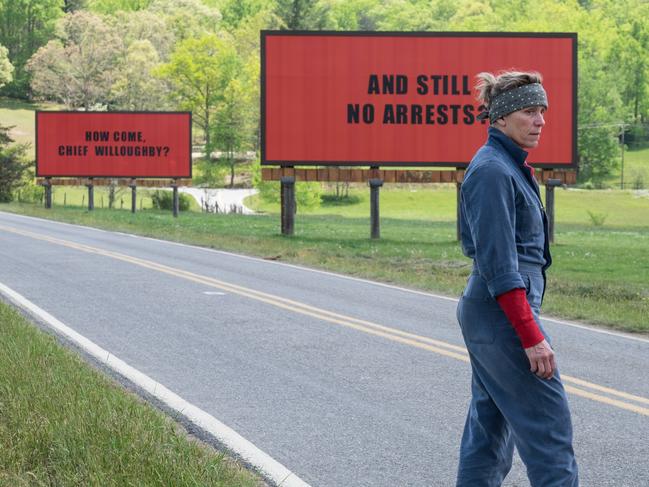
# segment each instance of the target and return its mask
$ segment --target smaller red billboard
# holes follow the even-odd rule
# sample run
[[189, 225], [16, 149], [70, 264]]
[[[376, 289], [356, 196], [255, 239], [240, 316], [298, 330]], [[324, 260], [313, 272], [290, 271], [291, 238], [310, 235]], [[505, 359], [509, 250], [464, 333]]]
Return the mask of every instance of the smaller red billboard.
[[191, 112], [103, 112], [37, 111], [36, 116], [36, 177], [76, 177], [191, 178]]

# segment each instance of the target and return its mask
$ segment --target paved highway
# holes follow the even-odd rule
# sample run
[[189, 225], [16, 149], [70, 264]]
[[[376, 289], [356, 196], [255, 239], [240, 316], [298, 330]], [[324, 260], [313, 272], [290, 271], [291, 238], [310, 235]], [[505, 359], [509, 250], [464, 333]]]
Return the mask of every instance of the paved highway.
[[[77, 332], [224, 423], [314, 487], [451, 486], [454, 482], [460, 438], [470, 394], [470, 369], [455, 317], [456, 300], [264, 260], [4, 213], [0, 212], [0, 281]], [[575, 443], [583, 486], [640, 487], [649, 485], [649, 340], [547, 320], [543, 322], [552, 336], [575, 422]], [[518, 459], [504, 485], [528, 486], [522, 463]]]

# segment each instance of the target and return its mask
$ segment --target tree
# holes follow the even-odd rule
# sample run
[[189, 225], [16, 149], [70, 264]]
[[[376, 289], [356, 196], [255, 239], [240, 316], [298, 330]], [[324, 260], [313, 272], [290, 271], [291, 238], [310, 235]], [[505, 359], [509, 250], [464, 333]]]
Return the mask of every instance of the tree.
[[37, 49], [43, 45], [53, 36], [56, 20], [63, 15], [63, 0], [0, 0], [0, 43], [8, 49], [9, 58], [15, 69], [13, 81], [3, 88], [3, 93], [10, 96], [25, 98], [29, 97], [29, 76], [24, 67], [27, 61]]
[[0, 45], [0, 88], [6, 84], [12, 81], [14, 68], [10, 62], [8, 56], [8, 50], [4, 46]]
[[223, 99], [216, 113], [215, 134], [214, 138], [215, 144], [223, 153], [222, 159], [230, 169], [230, 187], [234, 187], [235, 167], [238, 160], [236, 154], [251, 147], [251, 135], [254, 131], [255, 125], [250, 108], [252, 102], [251, 91], [245, 88], [245, 82], [237, 78], [233, 78], [228, 84], [224, 92]]
[[208, 153], [212, 148], [213, 116], [217, 105], [221, 99], [226, 86], [232, 78], [237, 66], [237, 58], [235, 48], [226, 40], [218, 37], [214, 34], [208, 34], [196, 39], [190, 38], [180, 42], [170, 57], [170, 61], [156, 70], [157, 75], [169, 82], [172, 88], [172, 98], [176, 101], [178, 108], [192, 111], [194, 121], [202, 130], [205, 140], [206, 149]]
[[9, 136], [10, 127], [5, 127], [0, 125], [0, 202], [9, 202], [13, 200], [13, 192], [24, 183], [24, 175], [30, 165], [26, 160], [26, 156], [27, 144], [11, 144], [15, 141]]
[[276, 5], [275, 13], [283, 22], [282, 28], [286, 30], [321, 30], [329, 26], [329, 21], [328, 17], [329, 9], [328, 5], [318, 0], [277, 0]]
[[71, 109], [83, 108], [88, 110], [99, 104], [107, 104], [110, 100], [110, 91], [123, 47], [121, 40], [112, 29], [107, 26], [99, 16], [83, 11], [65, 15], [60, 25], [59, 39], [52, 40], [34, 54], [27, 64], [27, 69], [33, 76], [31, 86], [35, 92], [47, 98], [57, 99]]
[[125, 47], [128, 48], [136, 41], [148, 41], [153, 47], [157, 53], [160, 60], [166, 62], [174, 48], [176, 41], [174, 34], [167, 26], [167, 21], [165, 16], [147, 9], [134, 12], [119, 11], [113, 15], [106, 17], [106, 21], [122, 40]]
[[226, 0], [222, 2], [221, 9], [221, 13], [223, 18], [223, 22], [229, 30], [238, 28], [240, 24], [264, 11], [269, 9], [269, 3], [265, 0]]
[[104, 14], [112, 14], [119, 11], [138, 11], [147, 8], [150, 4], [152, 0], [87, 0], [89, 9], [94, 12]]
[[63, 11], [66, 13], [74, 12], [75, 11], [85, 9], [86, 7], [87, 0], [64, 0]]
[[191, 38], [197, 38], [209, 33], [216, 33], [221, 19], [221, 15], [218, 9], [209, 7], [200, 0], [153, 0], [148, 10], [151, 12], [164, 18], [168, 30], [173, 32], [175, 38], [179, 41]]
[[153, 76], [153, 72], [159, 64], [159, 56], [152, 44], [147, 40], [134, 41], [129, 47], [121, 69], [117, 73], [115, 82], [112, 87], [112, 93], [113, 105], [115, 109], [140, 111], [147, 110], [160, 110], [166, 108], [167, 103], [168, 91], [166, 84], [160, 79]]
[[620, 86], [623, 100], [629, 111], [631, 119], [635, 122], [641, 121], [643, 102], [649, 94], [649, 53], [649, 25], [645, 22], [635, 19], [628, 24], [622, 26], [621, 31], [624, 35], [617, 38], [611, 49], [610, 63], [620, 75], [618, 82]]

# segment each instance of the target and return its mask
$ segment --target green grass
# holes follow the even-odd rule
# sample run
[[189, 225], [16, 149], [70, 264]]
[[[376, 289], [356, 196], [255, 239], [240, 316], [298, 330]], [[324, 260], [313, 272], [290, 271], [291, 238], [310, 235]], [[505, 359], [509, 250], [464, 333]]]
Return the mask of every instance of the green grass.
[[[563, 224], [591, 225], [592, 220], [588, 213], [605, 216], [604, 228], [643, 228], [649, 230], [649, 193], [626, 191], [605, 190], [601, 191], [569, 189], [555, 189], [556, 224], [559, 229]], [[456, 194], [455, 185], [439, 185], [435, 186], [412, 185], [403, 187], [387, 186], [381, 189], [380, 198], [380, 217], [397, 219], [454, 222], [456, 218]], [[325, 204], [317, 208], [299, 208], [299, 213], [306, 215], [326, 215], [359, 218], [366, 218], [370, 212], [369, 189], [359, 184], [350, 189], [350, 195], [358, 202], [348, 205]], [[266, 203], [256, 195], [246, 200], [246, 205], [264, 213], [275, 214], [279, 213], [279, 203]], [[545, 191], [542, 187], [542, 195], [545, 199]], [[333, 194], [331, 189], [324, 194]]]
[[[88, 204], [88, 188], [80, 186], [53, 186], [52, 193], [52, 203], [54, 207], [75, 207], [81, 209], [87, 208]], [[121, 187], [117, 189], [115, 197], [115, 209], [131, 211], [131, 188]], [[152, 198], [151, 196], [155, 189], [145, 189], [139, 188], [137, 192], [136, 202], [137, 210], [144, 210], [153, 208]], [[103, 186], [98, 186], [94, 188], [94, 204], [96, 209], [108, 208], [108, 188]], [[190, 202], [190, 211], [200, 212], [201, 210], [199, 205], [194, 198], [187, 195]], [[16, 195], [16, 199], [20, 201], [22, 196], [19, 191]]]
[[260, 480], [224, 456], [192, 439], [166, 416], [88, 366], [79, 358], [59, 345], [52, 337], [38, 330], [10, 307], [0, 301], [0, 428], [0, 486], [12, 487], [31, 486], [150, 486], [154, 485], [191, 486], [251, 487], [262, 484]]
[[[455, 237], [455, 224], [446, 210], [446, 220], [421, 203], [421, 212], [431, 213], [428, 218], [408, 219], [385, 217], [389, 207], [382, 201], [381, 240], [369, 240], [369, 217], [297, 214], [296, 234], [288, 239], [280, 234], [278, 215], [241, 216], [237, 215], [212, 215], [189, 212], [176, 219], [166, 212], [144, 211], [134, 215], [124, 211], [98, 210], [90, 213], [79, 209], [54, 208], [51, 212], [32, 205], [0, 205], [0, 209], [87, 225], [167, 239], [312, 266], [376, 280], [452, 295], [460, 295], [472, 264], [462, 254]], [[649, 332], [649, 260], [645, 252], [649, 247], [649, 198], [638, 198], [638, 208], [629, 211], [627, 220], [614, 221], [623, 216], [624, 203], [636, 202], [629, 192], [589, 192], [583, 198], [582, 207], [565, 211], [564, 218], [574, 218], [575, 222], [558, 219], [556, 238], [553, 253], [555, 262], [549, 273], [549, 286], [543, 312], [558, 317], [575, 319], [628, 331]], [[592, 226], [586, 213], [587, 205], [608, 211], [610, 215], [602, 226]], [[560, 191], [568, 197], [582, 192]], [[557, 195], [557, 205], [567, 203]]]
[[[624, 156], [624, 187], [628, 189], [649, 189], [649, 148], [637, 150], [626, 150]], [[607, 180], [607, 184], [611, 187], [616, 188], [620, 188], [622, 167], [621, 162], [621, 154], [618, 158], [618, 165], [611, 176]]]
[[35, 157], [35, 110], [61, 110], [62, 106], [52, 103], [32, 103], [21, 100], [9, 98], [0, 98], [0, 123], [4, 126], [14, 126], [10, 134], [15, 141], [19, 143], [29, 143], [31, 147], [27, 154], [31, 157]]

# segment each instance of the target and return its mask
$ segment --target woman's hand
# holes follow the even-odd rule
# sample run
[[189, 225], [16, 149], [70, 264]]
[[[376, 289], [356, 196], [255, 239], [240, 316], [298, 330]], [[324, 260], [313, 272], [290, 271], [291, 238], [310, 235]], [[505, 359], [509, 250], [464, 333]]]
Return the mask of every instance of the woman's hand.
[[551, 379], [553, 376], [556, 369], [555, 355], [549, 343], [544, 339], [543, 341], [529, 348], [525, 348], [525, 352], [529, 360], [531, 368], [530, 370], [538, 376], [545, 379]]

